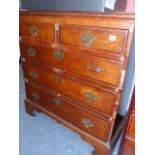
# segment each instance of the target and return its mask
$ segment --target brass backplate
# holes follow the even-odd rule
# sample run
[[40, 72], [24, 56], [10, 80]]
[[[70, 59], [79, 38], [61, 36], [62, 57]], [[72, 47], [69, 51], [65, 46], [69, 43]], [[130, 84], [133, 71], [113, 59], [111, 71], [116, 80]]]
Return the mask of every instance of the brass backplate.
[[90, 32], [88, 31], [80, 35], [80, 38], [85, 45], [88, 46], [90, 45], [95, 41], [96, 37], [97, 36], [95, 36]]
[[61, 60], [63, 60], [64, 56], [65, 55], [61, 52], [57, 50], [55, 51], [53, 51], [52, 54], [54, 57], [56, 59], [60, 61]]
[[34, 48], [30, 47], [28, 49], [28, 55], [31, 57], [35, 56], [36, 52], [36, 50]]
[[89, 70], [96, 73], [100, 73], [104, 71], [103, 65], [102, 67], [101, 65], [94, 63], [96, 62], [91, 62], [93, 63], [88, 63], [86, 66], [87, 70]]
[[36, 37], [38, 34], [38, 28], [34, 25], [33, 24], [30, 28], [31, 35], [34, 37]]
[[53, 99], [55, 104], [58, 106], [61, 106], [63, 103], [61, 99], [59, 98], [61, 97], [57, 97]]
[[35, 92], [32, 93], [32, 98], [36, 101], [38, 101], [40, 98], [39, 94]]
[[91, 91], [87, 91], [83, 93], [85, 94], [84, 95], [89, 102], [96, 102], [98, 98], [98, 96], [92, 92]]
[[84, 118], [82, 119], [82, 123], [83, 123], [85, 127], [90, 128], [94, 127], [94, 123], [89, 120], [90, 119]]
[[61, 84], [63, 80], [61, 76], [59, 74], [55, 74], [57, 75], [54, 75], [54, 79], [57, 84]]
[[31, 78], [34, 78], [32, 79], [37, 78], [38, 74], [33, 70], [29, 72], [31, 73], [30, 74]]

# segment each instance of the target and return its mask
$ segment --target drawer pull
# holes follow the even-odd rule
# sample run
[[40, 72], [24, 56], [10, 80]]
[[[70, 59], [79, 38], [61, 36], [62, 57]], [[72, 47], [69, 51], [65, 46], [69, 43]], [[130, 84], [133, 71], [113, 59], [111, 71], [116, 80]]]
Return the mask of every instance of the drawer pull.
[[62, 81], [62, 77], [58, 74], [57, 74], [55, 75], [54, 76], [54, 80], [57, 84], [61, 84], [63, 80]]
[[34, 37], [36, 37], [38, 34], [38, 28], [34, 25], [33, 24], [30, 28], [31, 35]]
[[58, 97], [57, 97], [53, 99], [55, 104], [58, 106], [61, 106], [63, 104], [62, 100]]
[[65, 55], [61, 52], [57, 50], [55, 51], [53, 51], [52, 54], [54, 57], [56, 59], [60, 61], [63, 60], [64, 56]]
[[35, 79], [33, 78], [37, 78], [38, 75], [34, 70], [30, 72], [30, 73], [31, 78]]
[[36, 52], [34, 48], [30, 47], [28, 49], [28, 55], [31, 57], [35, 56]]
[[94, 42], [96, 38], [96, 36], [95, 36], [90, 32], [88, 31], [86, 32], [82, 34], [81, 34], [80, 38], [85, 45], [88, 46], [92, 44]]
[[86, 66], [87, 70], [89, 70], [96, 73], [100, 73], [104, 71], [104, 68], [102, 66], [95, 63], [88, 63]]
[[98, 96], [96, 96], [93, 92], [89, 91], [85, 91], [87, 92], [84, 92], [84, 95], [89, 102], [96, 102], [98, 98]]
[[35, 101], [39, 101], [40, 99], [40, 97], [38, 93], [34, 92], [32, 93], [32, 97]]
[[94, 123], [89, 120], [90, 119], [85, 118], [83, 120], [82, 118], [82, 123], [83, 123], [85, 127], [90, 128], [94, 127]]

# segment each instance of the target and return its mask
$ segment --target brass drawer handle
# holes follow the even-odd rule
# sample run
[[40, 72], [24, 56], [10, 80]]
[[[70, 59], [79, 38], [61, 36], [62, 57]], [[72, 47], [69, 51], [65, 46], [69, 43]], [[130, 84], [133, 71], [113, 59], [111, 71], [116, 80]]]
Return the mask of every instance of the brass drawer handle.
[[37, 79], [38, 75], [33, 69], [31, 72], [30, 70], [30, 74], [31, 78], [35, 79], [36, 77]]
[[55, 74], [57, 75], [54, 75], [54, 80], [57, 84], [61, 84], [63, 80], [61, 76], [59, 74]]
[[96, 102], [98, 98], [98, 96], [94, 94], [94, 93], [90, 91], [86, 91], [85, 93], [84, 91], [84, 95], [86, 99], [90, 102]]
[[57, 106], [61, 106], [63, 103], [61, 99], [59, 98], [61, 97], [57, 97], [53, 99], [54, 102]]
[[84, 118], [82, 119], [82, 123], [83, 123], [85, 127], [90, 128], [94, 127], [94, 123], [89, 120], [90, 119]]
[[30, 47], [28, 49], [28, 55], [31, 57], [35, 56], [36, 52], [36, 50], [34, 48]]
[[32, 93], [32, 97], [35, 101], [39, 101], [40, 99], [40, 97], [38, 93], [34, 92]]
[[94, 42], [96, 38], [96, 36], [95, 36], [90, 32], [88, 31], [86, 32], [82, 34], [81, 34], [80, 38], [85, 45], [88, 46], [92, 44]]
[[100, 65], [93, 62], [94, 63], [88, 63], [86, 66], [87, 70], [89, 70], [96, 73], [100, 73], [104, 71], [104, 68]]
[[31, 35], [34, 37], [36, 37], [38, 34], [38, 28], [34, 25], [33, 24], [30, 28]]
[[57, 50], [55, 51], [53, 51], [52, 54], [54, 58], [60, 61], [63, 60], [64, 56], [65, 55], [61, 52]]

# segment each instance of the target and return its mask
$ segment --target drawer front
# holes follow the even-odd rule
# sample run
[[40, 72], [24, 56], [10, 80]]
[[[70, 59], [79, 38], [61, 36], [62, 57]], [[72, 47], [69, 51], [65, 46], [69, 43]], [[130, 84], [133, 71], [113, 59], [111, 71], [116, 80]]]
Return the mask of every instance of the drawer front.
[[83, 111], [80, 107], [80, 110], [78, 107], [71, 104], [66, 101], [64, 101], [63, 97], [59, 95], [60, 96], [54, 96], [42, 90], [31, 86], [27, 84], [26, 85], [27, 98], [39, 104], [43, 107], [47, 109], [53, 113], [73, 124], [78, 127], [99, 138], [102, 140], [106, 141], [107, 139], [107, 135], [109, 131], [109, 123], [105, 120], [103, 120], [95, 116], [88, 113], [89, 112]]
[[113, 104], [115, 100], [115, 94], [105, 91], [101, 89], [90, 86], [85, 84], [85, 82], [80, 82], [67, 77], [63, 76], [63, 73], [58, 73], [50, 72], [44, 68], [38, 67], [39, 66], [33, 64], [25, 63], [24, 65], [24, 69], [25, 77], [43, 85], [48, 88], [63, 94], [77, 101], [82, 102], [82, 104], [86, 105], [101, 111], [109, 115], [111, 115], [113, 110]]
[[94, 49], [98, 50], [102, 50], [106, 52], [111, 52], [120, 54], [123, 53], [124, 48], [127, 36], [127, 32], [126, 30], [122, 30], [106, 28], [94, 28], [90, 27], [74, 26], [60, 26], [60, 42], [64, 44], [79, 46], [86, 48]]
[[21, 43], [21, 46], [22, 56], [26, 58], [41, 62], [47, 65], [51, 66], [51, 65], [65, 69], [74, 72], [81, 74], [100, 81], [116, 86], [119, 84], [120, 74], [121, 67], [122, 63], [111, 61], [104, 59], [91, 56], [87, 55], [80, 54], [72, 52], [68, 52], [53, 50], [48, 48], [25, 44], [26, 43]]
[[34, 40], [40, 41], [42, 42], [49, 43], [54, 42], [55, 39], [53, 38], [55, 37], [54, 30], [54, 25], [37, 23], [38, 24], [29, 23], [25, 23], [21, 22], [20, 24], [20, 28], [19, 30], [20, 36], [24, 37], [28, 37]]

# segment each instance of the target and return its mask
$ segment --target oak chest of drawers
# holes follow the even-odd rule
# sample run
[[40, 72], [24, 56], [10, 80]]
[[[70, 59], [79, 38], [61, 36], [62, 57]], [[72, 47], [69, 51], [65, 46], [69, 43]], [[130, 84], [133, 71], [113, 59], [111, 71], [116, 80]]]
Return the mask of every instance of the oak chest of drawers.
[[115, 14], [59, 12], [46, 12], [24, 11], [20, 11], [20, 45], [22, 61], [26, 90], [26, 96], [25, 104], [26, 110], [29, 114], [34, 115], [36, 111], [45, 113], [59, 122], [79, 133], [82, 138], [94, 145], [95, 149], [92, 154], [97, 155], [109, 154], [113, 143], [116, 136], [117, 130], [114, 131], [114, 126], [117, 121], [117, 114], [127, 65], [134, 24], [134, 14], [123, 14], [119, 13]]

